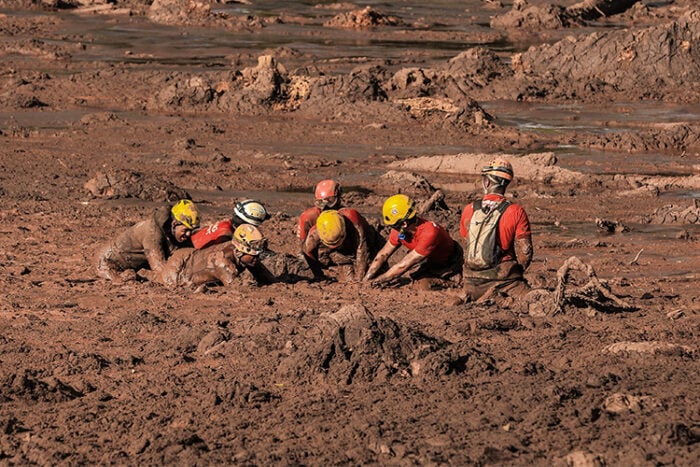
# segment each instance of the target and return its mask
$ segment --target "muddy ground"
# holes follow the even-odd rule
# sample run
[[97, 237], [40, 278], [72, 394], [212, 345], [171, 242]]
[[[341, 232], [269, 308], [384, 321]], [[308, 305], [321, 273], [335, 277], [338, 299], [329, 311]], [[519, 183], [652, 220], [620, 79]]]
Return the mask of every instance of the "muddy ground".
[[[700, 13], [695, 1], [585, 2], [464, 2], [453, 17], [440, 8], [418, 16], [393, 5], [279, 3], [262, 15], [254, 5], [184, 1], [0, 0], [0, 160], [2, 301], [0, 305], [0, 464], [148, 464], [633, 465], [697, 465], [700, 461], [699, 275], [700, 117]], [[228, 217], [236, 199], [253, 196], [266, 202], [273, 216], [263, 226], [273, 251], [296, 255], [295, 222], [320, 178], [336, 178], [345, 186], [346, 202], [376, 221], [384, 198], [400, 190], [425, 201], [440, 188], [445, 199], [426, 214], [457, 234], [460, 209], [478, 195], [478, 166], [495, 153], [512, 159], [517, 179], [509, 191], [527, 210], [533, 225], [535, 257], [527, 276], [537, 293], [527, 301], [496, 297], [477, 304], [459, 303], [460, 290], [419, 283], [381, 290], [343, 281], [279, 283], [262, 287], [213, 287], [204, 292], [170, 291], [148, 281], [118, 285], [96, 279], [91, 261], [97, 246], [184, 192], [201, 205], [205, 224]], [[184, 59], [162, 38], [207, 39], [222, 52]], [[244, 46], [271, 32], [307, 38], [269, 47]], [[343, 53], [363, 41], [399, 45], [376, 54]], [[109, 42], [103, 31], [135, 31], [133, 42]], [[234, 48], [215, 41], [230, 34], [240, 40]], [[579, 270], [563, 275], [563, 265], [578, 265]]]

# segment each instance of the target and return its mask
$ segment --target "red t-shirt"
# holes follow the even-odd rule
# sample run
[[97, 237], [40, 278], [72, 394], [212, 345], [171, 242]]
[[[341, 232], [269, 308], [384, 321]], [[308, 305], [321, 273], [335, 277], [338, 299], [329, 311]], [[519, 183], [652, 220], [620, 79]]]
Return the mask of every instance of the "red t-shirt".
[[[498, 225], [498, 233], [497, 242], [503, 252], [503, 256], [500, 262], [516, 260], [514, 244], [516, 239], [526, 238], [531, 237], [531, 229], [528, 217], [524, 209], [519, 205], [511, 203], [501, 215]], [[473, 213], [473, 203], [469, 203], [463, 210], [460, 221], [460, 236], [465, 239], [467, 238], [470, 224]], [[493, 193], [483, 196], [482, 205], [496, 204], [504, 200], [505, 196]]]
[[447, 264], [454, 250], [454, 241], [443, 227], [433, 222], [418, 217], [417, 221], [418, 226], [414, 234], [408, 238], [403, 240], [399, 239], [399, 230], [391, 229], [389, 237], [389, 241], [392, 245], [397, 246], [403, 245], [410, 250], [415, 251], [421, 255], [427, 257], [428, 262], [435, 265]]
[[299, 218], [297, 230], [297, 235], [303, 242], [306, 238], [311, 228], [316, 225], [316, 222], [321, 212], [321, 209], [317, 207], [311, 207], [303, 211]]
[[[359, 247], [359, 230], [364, 229], [365, 236], [368, 231], [369, 225], [365, 218], [356, 210], [351, 208], [342, 208], [337, 211], [345, 220], [346, 235], [342, 244], [333, 249], [341, 254], [354, 255]], [[308, 231], [307, 236], [318, 229], [315, 224]], [[317, 258], [316, 252], [312, 252], [310, 256]]]

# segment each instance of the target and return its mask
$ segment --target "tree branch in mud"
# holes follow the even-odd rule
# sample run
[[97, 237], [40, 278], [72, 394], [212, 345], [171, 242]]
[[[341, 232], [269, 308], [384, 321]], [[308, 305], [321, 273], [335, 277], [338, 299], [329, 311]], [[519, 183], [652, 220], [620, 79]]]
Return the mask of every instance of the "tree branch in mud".
[[[554, 299], [556, 307], [554, 314], [562, 313], [566, 304], [572, 304], [576, 306], [587, 306], [600, 310], [613, 311], [617, 310], [626, 311], [632, 311], [637, 308], [629, 304], [612, 293], [607, 285], [599, 280], [592, 266], [584, 263], [577, 257], [569, 257], [557, 272], [557, 285]], [[582, 286], [573, 288], [569, 285], [572, 281], [571, 274], [574, 270], [585, 274], [588, 282]]]

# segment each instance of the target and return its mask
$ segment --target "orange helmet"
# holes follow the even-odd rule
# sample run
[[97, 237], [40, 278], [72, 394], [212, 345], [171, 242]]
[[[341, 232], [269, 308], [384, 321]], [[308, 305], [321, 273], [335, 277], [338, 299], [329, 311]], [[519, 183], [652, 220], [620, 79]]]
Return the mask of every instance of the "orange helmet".
[[512, 166], [508, 161], [502, 158], [498, 158], [488, 162], [486, 166], [482, 168], [481, 173], [482, 175], [486, 176], [495, 183], [502, 185], [506, 185], [512, 181], [514, 177], [514, 174]]
[[346, 226], [344, 217], [335, 210], [322, 211], [317, 220], [316, 225], [320, 240], [328, 247], [334, 248], [342, 244], [346, 236]]
[[327, 180], [323, 180], [318, 183], [315, 188], [315, 204], [322, 209], [335, 209], [340, 205], [341, 189], [339, 183], [334, 180], [329, 179]]

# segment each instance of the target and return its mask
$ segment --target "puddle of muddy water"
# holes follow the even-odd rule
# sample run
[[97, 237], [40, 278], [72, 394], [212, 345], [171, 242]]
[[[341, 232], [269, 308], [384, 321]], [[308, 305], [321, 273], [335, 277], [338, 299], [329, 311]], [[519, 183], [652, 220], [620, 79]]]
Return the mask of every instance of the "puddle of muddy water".
[[[415, 0], [396, 2], [369, 1], [361, 5], [373, 7], [384, 14], [397, 16], [410, 26], [378, 28], [382, 35], [369, 35], [362, 31], [327, 28], [322, 24], [343, 11], [317, 2], [263, 0], [247, 4], [216, 4], [214, 11], [270, 17], [284, 15], [304, 23], [287, 22], [271, 24], [260, 30], [240, 32], [218, 28], [182, 28], [155, 24], [144, 18], [102, 15], [79, 15], [69, 12], [54, 13], [63, 21], [63, 42], [75, 46], [71, 60], [137, 63], [144, 67], [195, 70], [230, 66], [230, 55], [245, 53], [259, 53], [266, 49], [284, 46], [296, 49], [319, 60], [342, 62], [335, 71], [356, 66], [353, 58], [400, 60], [402, 56], [419, 55], [426, 65], [448, 59], [476, 44], [449, 39], [450, 32], [455, 37], [475, 37], [487, 31], [490, 17], [500, 11], [485, 8], [482, 0], [424, 2]], [[598, 105], [547, 105], [509, 102], [485, 102], [481, 105], [497, 119], [497, 124], [542, 133], [580, 131], [598, 133], [637, 129], [659, 123], [700, 122], [700, 106], [669, 105], [662, 103], [640, 103], [618, 104], [606, 109]], [[659, 165], [672, 174], [680, 169], [664, 167], [679, 162], [658, 154], [629, 156], [563, 147], [556, 150], [562, 166], [590, 173], [613, 173], [621, 167], [630, 167], [629, 173], [660, 174]], [[283, 148], [290, 155], [321, 154], [332, 159], [362, 158], [379, 153], [413, 156], [466, 152], [464, 147], [379, 147], [369, 144], [331, 146], [300, 145]], [[0, 127], [14, 123], [28, 128], [61, 129], [80, 119], [87, 111], [55, 111], [44, 110], [0, 114]], [[401, 40], [401, 30], [407, 29], [446, 32], [446, 40], [415, 40], [413, 34], [406, 34], [406, 40]], [[497, 52], [510, 51], [526, 46], [500, 40], [481, 45]], [[280, 147], [257, 148], [264, 151], [279, 152]]]
[[[589, 222], [582, 223], [566, 223], [565, 228], [549, 224], [541, 224], [533, 223], [533, 236], [543, 235], [551, 239], [558, 238], [565, 244], [569, 241], [581, 240], [588, 242], [589, 246], [565, 249], [566, 255], [585, 257], [592, 248], [596, 251], [596, 255], [604, 254], [610, 247], [605, 245], [617, 245], [624, 244], [626, 250], [636, 253], [610, 253], [618, 256], [621, 263], [630, 263], [638, 254], [640, 267], [638, 272], [625, 273], [626, 277], [645, 277], [658, 279], [669, 276], [691, 276], [697, 274], [696, 266], [700, 260], [700, 249], [693, 247], [694, 243], [688, 242], [688, 248], [674, 249], [672, 254], [662, 252], [653, 252], [646, 248], [650, 243], [662, 244], [668, 242], [677, 242], [680, 233], [687, 232], [694, 238], [700, 238], [700, 225], [668, 225], [646, 224], [625, 224], [632, 230], [624, 233], [603, 233], [597, 230], [594, 224]], [[651, 270], [642, 267], [646, 262], [653, 257], [655, 264], [666, 264], [668, 267]], [[612, 271], [603, 270], [597, 271], [600, 278], [609, 278], [617, 275]], [[592, 246], [597, 242], [602, 246]]]
[[684, 123], [684, 122], [697, 123], [700, 119], [700, 105], [681, 105], [652, 102], [618, 103], [607, 108], [598, 105], [566, 104], [561, 105], [524, 103], [509, 101], [481, 102], [485, 110], [494, 116], [498, 124], [528, 130], [543, 132], [557, 132], [575, 130], [581, 130], [595, 132], [616, 132], [655, 126], [659, 124]]
[[[382, 2], [366, 2], [361, 5], [373, 7], [384, 14], [398, 16], [408, 25], [382, 28], [382, 35], [372, 39], [363, 31], [324, 27], [322, 23], [347, 10], [324, 7], [314, 2], [288, 1], [262, 1], [249, 4], [230, 4], [215, 5], [214, 12], [265, 17], [285, 16], [286, 21], [267, 25], [259, 30], [239, 31], [218, 28], [174, 27], [153, 23], [141, 17], [121, 17], [113, 18], [108, 15], [81, 15], [68, 12], [55, 13], [63, 20], [64, 40], [51, 42], [86, 46], [82, 52], [73, 54], [72, 59], [78, 61], [99, 61], [175, 66], [187, 68], [202, 66], [228, 66], [228, 55], [246, 52], [252, 53], [275, 47], [290, 47], [321, 60], [344, 60], [360, 57], [374, 59], [400, 60], [402, 56], [419, 53], [427, 59], [444, 60], [476, 45], [484, 45], [500, 51], [512, 49], [512, 45], [499, 39], [492, 43], [460, 41], [449, 35], [459, 33], [461, 37], [476, 36], [488, 31], [487, 24], [493, 11], [484, 9], [480, 0], [423, 2], [413, 0], [392, 3]], [[445, 40], [435, 39], [416, 40], [400, 32], [406, 29], [445, 33]], [[38, 36], [38, 40], [49, 40]]]

